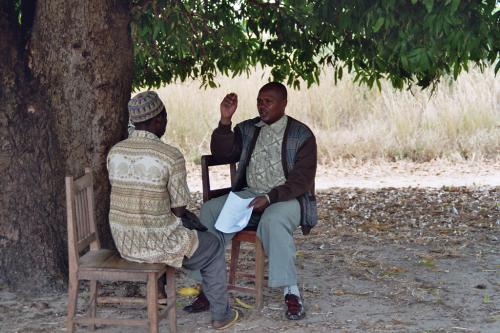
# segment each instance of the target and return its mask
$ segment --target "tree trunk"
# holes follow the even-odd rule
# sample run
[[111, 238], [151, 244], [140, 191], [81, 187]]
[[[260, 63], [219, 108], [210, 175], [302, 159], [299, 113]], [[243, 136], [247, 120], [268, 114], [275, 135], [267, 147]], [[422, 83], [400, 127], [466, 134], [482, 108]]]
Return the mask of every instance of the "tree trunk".
[[[66, 217], [65, 212], [64, 175], [81, 175], [85, 166], [92, 166], [95, 172], [97, 218], [101, 240], [108, 245], [112, 244], [107, 219], [109, 207], [109, 186], [106, 169], [106, 154], [112, 145], [123, 138], [126, 132], [127, 104], [131, 90], [133, 53], [129, 28], [130, 14], [129, 2], [117, 0], [47, 0], [43, 1], [24, 1], [35, 6], [32, 24], [26, 21], [20, 26], [11, 4], [0, 4], [0, 71], [1, 138], [0, 155], [0, 173], [2, 194], [0, 204], [0, 278], [12, 287], [33, 290], [55, 289], [64, 285], [67, 268]], [[23, 19], [31, 16], [23, 13]]]

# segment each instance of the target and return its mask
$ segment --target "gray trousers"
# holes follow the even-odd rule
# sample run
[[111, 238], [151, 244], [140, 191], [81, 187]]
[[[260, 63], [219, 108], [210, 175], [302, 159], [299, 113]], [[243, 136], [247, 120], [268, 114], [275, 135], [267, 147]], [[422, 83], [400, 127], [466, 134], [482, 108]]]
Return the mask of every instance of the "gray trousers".
[[201, 232], [197, 231], [199, 242], [198, 248], [190, 258], [184, 258], [182, 266], [189, 270], [199, 270], [202, 278], [202, 287], [205, 294], [210, 303], [210, 309], [213, 320], [224, 320], [230, 318], [232, 315], [228, 301], [226, 264], [224, 254], [224, 248], [219, 240], [213, 234], [206, 232]]
[[[269, 262], [269, 274], [268, 287], [283, 287], [297, 284], [297, 276], [295, 262], [296, 254], [296, 250], [293, 238], [293, 233], [300, 224], [300, 208], [298, 200], [294, 199], [289, 201], [275, 203], [266, 208], [264, 212], [260, 215], [260, 220], [256, 222], [254, 218], [250, 223], [254, 223], [258, 223], [257, 234], [262, 243]], [[201, 223], [205, 225], [211, 233], [218, 237], [224, 246], [229, 243], [235, 233], [227, 234], [214, 229], [214, 225], [228, 195], [210, 200], [201, 206], [200, 219]], [[258, 195], [248, 189], [235, 193], [244, 199]], [[197, 279], [197, 274], [191, 274], [191, 277]]]

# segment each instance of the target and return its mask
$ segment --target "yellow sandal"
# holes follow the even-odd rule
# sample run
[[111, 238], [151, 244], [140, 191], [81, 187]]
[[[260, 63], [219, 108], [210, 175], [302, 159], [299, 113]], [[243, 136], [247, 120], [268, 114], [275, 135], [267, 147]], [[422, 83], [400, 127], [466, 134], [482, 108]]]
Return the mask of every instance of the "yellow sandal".
[[226, 321], [212, 321], [212, 325], [214, 329], [219, 330], [223, 330], [232, 327], [240, 318], [240, 314], [238, 310], [233, 308], [230, 310], [232, 310], [234, 314], [233, 318], [229, 319]]

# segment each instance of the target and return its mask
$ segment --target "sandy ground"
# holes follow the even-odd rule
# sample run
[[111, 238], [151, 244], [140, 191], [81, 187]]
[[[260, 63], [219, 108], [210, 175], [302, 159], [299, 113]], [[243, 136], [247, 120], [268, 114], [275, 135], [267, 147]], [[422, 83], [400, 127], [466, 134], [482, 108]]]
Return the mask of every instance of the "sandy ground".
[[[316, 188], [319, 190], [333, 188], [357, 187], [361, 188], [408, 187], [419, 187], [438, 188], [444, 186], [500, 186], [500, 158], [495, 161], [460, 161], [454, 162], [443, 160], [419, 163], [409, 161], [385, 162], [339, 162], [329, 165], [319, 165], [316, 178]], [[225, 166], [211, 168], [211, 181], [212, 187], [225, 187], [229, 183], [228, 170]], [[202, 191], [200, 166], [190, 165], [189, 170], [188, 184], [192, 191]]]
[[[308, 237], [296, 231], [297, 261], [300, 286], [307, 310], [306, 318], [295, 323], [284, 318], [283, 296], [280, 290], [265, 287], [263, 311], [242, 309], [244, 317], [230, 332], [401, 332], [450, 333], [467, 332], [500, 333], [500, 168], [498, 163], [438, 163], [416, 164], [403, 162], [381, 165], [344, 165], [318, 169], [318, 183], [319, 223]], [[0, 332], [65, 332], [66, 293], [55, 293], [34, 297], [25, 294], [11, 292], [4, 286], [0, 286]], [[180, 296], [177, 300], [179, 332], [211, 332], [209, 313], [188, 315], [180, 309], [192, 299]], [[122, 284], [104, 284], [102, 293], [116, 292], [119, 296], [143, 293], [144, 285]], [[111, 313], [133, 318], [144, 316], [144, 309], [100, 308], [98, 314]], [[83, 314], [88, 295], [87, 285], [81, 284], [78, 312]], [[199, 179], [196, 169], [190, 169], [189, 185], [193, 192], [199, 190]], [[99, 327], [97, 332], [138, 332], [137, 328]], [[243, 247], [243, 265], [251, 268], [253, 257], [248, 247]], [[179, 287], [193, 285], [180, 270], [176, 281]], [[253, 298], [237, 293], [232, 295], [252, 305]], [[201, 197], [197, 191], [193, 208], [199, 208]], [[222, 184], [225, 178], [217, 176], [213, 180], [215, 184]], [[165, 320], [161, 325], [160, 332], [169, 332]], [[88, 331], [84, 326], [79, 331]]]

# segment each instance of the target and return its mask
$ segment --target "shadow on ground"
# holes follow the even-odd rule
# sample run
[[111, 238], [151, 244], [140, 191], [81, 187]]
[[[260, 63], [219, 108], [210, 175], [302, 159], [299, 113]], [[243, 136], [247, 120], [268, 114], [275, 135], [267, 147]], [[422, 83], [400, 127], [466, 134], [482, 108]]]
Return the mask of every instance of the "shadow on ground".
[[[264, 307], [261, 313], [243, 308], [244, 318], [229, 332], [424, 332], [428, 333], [465, 332], [500, 333], [500, 187], [487, 188], [444, 187], [440, 189], [390, 188], [376, 190], [334, 189], [318, 193], [320, 221], [309, 236], [303, 236], [297, 231], [297, 263], [299, 270], [300, 288], [305, 300], [307, 315], [304, 320], [296, 322], [287, 321], [284, 316], [283, 296], [280, 290], [265, 288]], [[0, 332], [65, 332], [66, 294], [50, 294], [35, 299], [20, 293], [11, 293], [4, 288], [0, 289]], [[180, 310], [191, 299], [178, 296], [178, 320], [179, 332], [211, 332], [209, 313], [187, 315]], [[144, 286], [130, 284], [104, 285], [103, 294], [115, 288], [119, 295], [143, 293]], [[111, 308], [103, 311], [120, 312], [125, 316], [136, 318], [145, 314], [143, 310]], [[137, 332], [136, 328], [108, 327], [98, 328], [97, 332]], [[251, 267], [253, 258], [249, 249], [243, 247], [243, 266]], [[88, 296], [87, 286], [83, 285], [79, 304], [80, 313]], [[193, 284], [179, 271], [177, 281], [179, 287]], [[238, 294], [233, 294], [248, 303], [253, 303], [253, 298]], [[202, 201], [196, 192], [193, 208], [197, 209]], [[167, 322], [163, 321], [160, 331], [168, 332]]]

